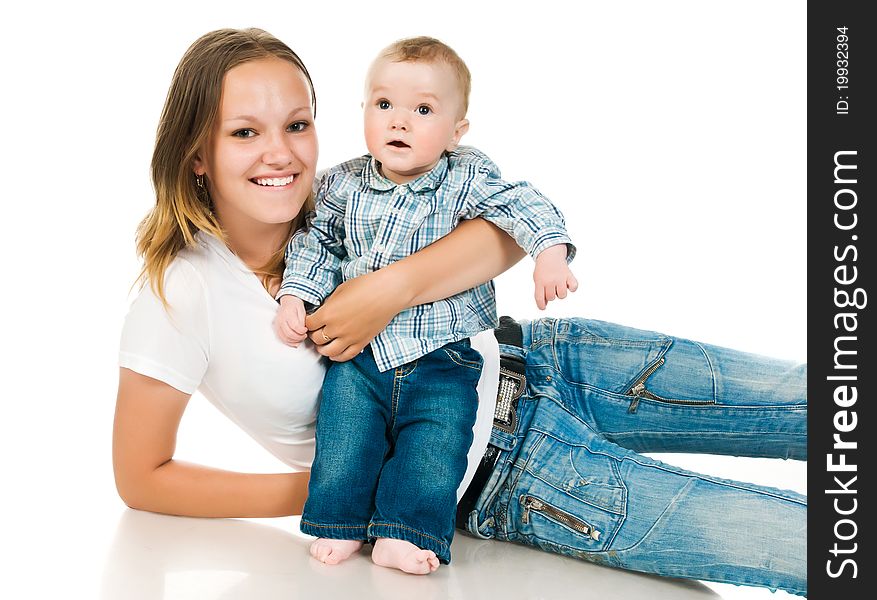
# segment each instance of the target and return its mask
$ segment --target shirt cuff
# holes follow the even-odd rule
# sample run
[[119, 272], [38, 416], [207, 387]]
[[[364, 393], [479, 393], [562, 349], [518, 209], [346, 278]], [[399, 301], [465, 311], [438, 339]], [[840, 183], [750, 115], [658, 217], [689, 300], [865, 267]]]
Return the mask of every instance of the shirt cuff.
[[274, 298], [279, 301], [282, 296], [293, 295], [314, 306], [319, 306], [322, 302], [324, 297], [317, 288], [312, 285], [306, 285], [296, 282], [284, 282]]
[[548, 230], [543, 232], [534, 240], [534, 247], [528, 252], [534, 260], [544, 250], [550, 247], [561, 244], [566, 244], [567, 248], [567, 264], [571, 263], [576, 254], [577, 250], [575, 246], [566, 232], [562, 230]]

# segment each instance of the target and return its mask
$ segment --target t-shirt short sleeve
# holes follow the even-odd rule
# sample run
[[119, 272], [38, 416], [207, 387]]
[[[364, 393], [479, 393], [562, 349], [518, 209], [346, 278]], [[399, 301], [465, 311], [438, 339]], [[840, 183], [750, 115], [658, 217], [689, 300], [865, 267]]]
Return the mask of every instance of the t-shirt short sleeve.
[[167, 309], [148, 284], [144, 285], [131, 305], [124, 323], [121, 339], [119, 359], [120, 366], [163, 382], [184, 393], [193, 394], [200, 384], [208, 365], [209, 348], [208, 305], [205, 286], [199, 274], [189, 262], [179, 257], [169, 266], [165, 276], [165, 293], [168, 303]]

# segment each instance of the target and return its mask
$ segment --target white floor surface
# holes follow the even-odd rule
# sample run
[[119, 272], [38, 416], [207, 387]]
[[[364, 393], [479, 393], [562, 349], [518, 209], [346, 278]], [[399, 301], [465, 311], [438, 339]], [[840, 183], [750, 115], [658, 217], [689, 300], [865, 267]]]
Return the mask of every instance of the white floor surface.
[[[330, 567], [313, 560], [307, 551], [310, 538], [298, 532], [297, 518], [259, 519], [197, 519], [160, 515], [127, 509], [113, 492], [107, 461], [96, 461], [83, 472], [70, 468], [33, 478], [32, 498], [27, 489], [19, 489], [3, 536], [5, 588], [16, 592], [6, 598], [93, 598], [101, 600], [214, 600], [354, 598], [400, 600], [479, 599], [598, 600], [723, 598], [733, 600], [784, 600], [793, 596], [755, 588], [667, 579], [595, 565], [522, 546], [457, 535], [452, 546], [453, 563], [428, 576], [409, 575], [372, 565], [367, 550], [340, 566]], [[711, 457], [714, 471], [739, 477], [747, 468], [784, 487], [802, 487], [803, 463]], [[50, 474], [57, 484], [50, 493], [39, 481]], [[661, 455], [662, 459], [684, 464], [680, 455]], [[702, 468], [705, 457], [697, 457]]]

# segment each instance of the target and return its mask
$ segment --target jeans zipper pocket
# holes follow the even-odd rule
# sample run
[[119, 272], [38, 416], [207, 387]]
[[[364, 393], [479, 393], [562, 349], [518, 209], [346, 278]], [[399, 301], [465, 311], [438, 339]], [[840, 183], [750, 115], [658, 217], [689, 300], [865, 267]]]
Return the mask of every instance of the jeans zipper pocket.
[[577, 517], [574, 516], [544, 502], [532, 496], [526, 495], [521, 495], [519, 499], [524, 509], [521, 520], [525, 524], [529, 523], [531, 511], [542, 513], [568, 527], [578, 532], [588, 536], [595, 541], [599, 541], [601, 533], [592, 526]]
[[627, 413], [635, 413], [637, 409], [640, 399], [644, 397], [653, 400], [662, 401], [663, 399], [645, 389], [645, 382], [658, 368], [664, 364], [665, 360], [662, 356], [657, 362], [650, 366], [636, 382], [632, 386], [626, 393], [626, 395], [633, 396]]
[[625, 394], [632, 397], [627, 413], [636, 413], [640, 400], [644, 398], [650, 400], [668, 404], [697, 406], [698, 405], [707, 405], [716, 404], [712, 401], [692, 400], [683, 400], [667, 399], [654, 394], [646, 389], [645, 382], [658, 368], [664, 364], [665, 359], [662, 357], [645, 372]]

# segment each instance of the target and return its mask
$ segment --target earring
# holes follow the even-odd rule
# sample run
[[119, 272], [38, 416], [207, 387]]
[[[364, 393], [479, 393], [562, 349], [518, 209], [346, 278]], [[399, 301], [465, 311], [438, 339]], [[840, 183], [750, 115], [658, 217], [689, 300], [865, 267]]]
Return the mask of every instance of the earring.
[[199, 189], [203, 191], [205, 188], [205, 178], [204, 174], [197, 175], [196, 173], [195, 177], [196, 185]]

